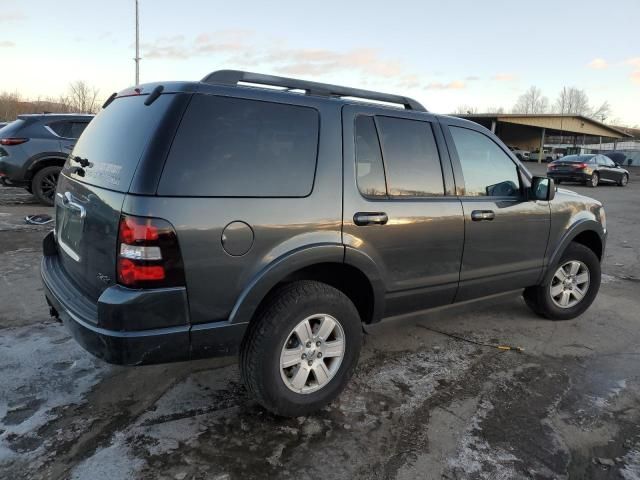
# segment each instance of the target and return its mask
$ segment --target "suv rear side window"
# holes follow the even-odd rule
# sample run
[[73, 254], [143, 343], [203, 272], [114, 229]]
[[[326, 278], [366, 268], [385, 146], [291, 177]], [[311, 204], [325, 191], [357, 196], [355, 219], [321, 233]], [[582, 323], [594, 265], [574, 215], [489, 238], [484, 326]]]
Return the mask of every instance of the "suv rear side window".
[[434, 136], [430, 123], [412, 120], [380, 116], [376, 118], [379, 130], [389, 195], [397, 197], [407, 196], [411, 197], [444, 196], [444, 187], [440, 160]]
[[191, 196], [264, 197], [304, 197], [312, 192], [317, 156], [319, 125], [318, 112], [311, 108], [260, 101], [196, 94], [184, 116], [167, 160], [158, 191], [159, 195]]
[[458, 155], [464, 178], [466, 196], [505, 196], [510, 197], [519, 196], [520, 191], [518, 171], [515, 164], [510, 158], [498, 145], [485, 135], [470, 129], [450, 126], [450, 130]]

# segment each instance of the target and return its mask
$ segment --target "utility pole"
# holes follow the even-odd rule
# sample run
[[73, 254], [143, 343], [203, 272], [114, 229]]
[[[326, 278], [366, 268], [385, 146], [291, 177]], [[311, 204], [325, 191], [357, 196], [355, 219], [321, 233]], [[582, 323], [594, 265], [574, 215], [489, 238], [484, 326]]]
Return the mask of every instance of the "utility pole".
[[140, 82], [139, 73], [139, 63], [141, 59], [139, 55], [139, 1], [135, 0], [135, 37], [136, 35], [135, 42], [135, 59], [134, 57], [135, 65], [135, 85], [138, 86]]

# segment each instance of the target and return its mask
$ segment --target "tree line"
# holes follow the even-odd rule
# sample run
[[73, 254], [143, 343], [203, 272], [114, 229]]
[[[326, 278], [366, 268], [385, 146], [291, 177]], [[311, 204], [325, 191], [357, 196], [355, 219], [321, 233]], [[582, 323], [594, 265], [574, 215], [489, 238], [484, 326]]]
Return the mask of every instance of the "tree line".
[[[531, 86], [522, 94], [518, 98], [509, 113], [520, 114], [546, 114], [551, 113], [567, 115], [579, 115], [605, 122], [611, 114], [610, 104], [606, 101], [599, 105], [593, 106], [590, 102], [587, 93], [583, 90], [576, 87], [563, 87], [553, 103], [545, 96], [541, 90], [535, 86]], [[460, 105], [454, 113], [463, 114], [478, 113], [478, 108], [467, 105]], [[490, 107], [486, 113], [508, 113], [503, 107]]]
[[4, 92], [0, 93], [0, 121], [14, 121], [19, 114], [40, 113], [97, 113], [101, 105], [99, 98], [99, 90], [80, 80], [70, 83], [66, 93], [57, 97], [39, 97], [35, 99], [26, 99], [18, 92]]

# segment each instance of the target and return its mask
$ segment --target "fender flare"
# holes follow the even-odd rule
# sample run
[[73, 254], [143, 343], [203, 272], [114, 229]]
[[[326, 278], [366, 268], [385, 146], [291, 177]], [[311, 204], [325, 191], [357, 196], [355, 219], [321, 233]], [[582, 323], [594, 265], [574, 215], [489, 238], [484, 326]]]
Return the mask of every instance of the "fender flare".
[[375, 262], [371, 257], [361, 250], [346, 246], [345, 249], [345, 264], [349, 265], [361, 271], [366, 276], [370, 283], [373, 291], [373, 305], [370, 323], [375, 323], [380, 321], [384, 317], [385, 305], [385, 288], [382, 276]]
[[582, 219], [571, 226], [564, 234], [556, 246], [545, 267], [540, 283], [545, 283], [554, 272], [552, 267], [556, 265], [569, 244], [581, 233], [588, 231], [592, 231], [599, 235], [602, 246], [602, 253], [603, 255], [606, 242], [606, 233], [599, 222], [593, 219]]
[[[44, 153], [39, 153], [31, 157], [25, 164], [25, 174], [27, 173], [31, 174], [38, 169], [38, 165], [43, 161], [48, 160], [60, 160], [64, 164], [68, 156], [60, 152], [42, 152]], [[25, 179], [26, 181], [26, 174]]]
[[238, 297], [229, 316], [228, 323], [233, 324], [246, 323], [250, 321], [258, 307], [270, 290], [289, 274], [306, 267], [321, 263], [344, 263], [344, 248], [343, 244], [321, 243], [298, 248], [288, 252], [272, 261], [255, 275]]

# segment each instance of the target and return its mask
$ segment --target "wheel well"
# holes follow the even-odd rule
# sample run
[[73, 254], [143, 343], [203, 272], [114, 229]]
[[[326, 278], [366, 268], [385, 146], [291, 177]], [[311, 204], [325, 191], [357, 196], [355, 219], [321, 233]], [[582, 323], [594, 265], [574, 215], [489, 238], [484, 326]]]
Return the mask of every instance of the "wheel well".
[[370, 323], [372, 319], [374, 303], [374, 295], [372, 286], [365, 274], [358, 269], [349, 265], [338, 263], [322, 263], [303, 268], [291, 273], [284, 278], [270, 290], [261, 302], [256, 311], [260, 310], [280, 287], [288, 283], [301, 280], [314, 280], [328, 284], [344, 293], [354, 304], [359, 313], [363, 323]]
[[600, 237], [595, 231], [589, 230], [588, 231], [584, 231], [577, 235], [572, 241], [583, 245], [590, 249], [595, 253], [599, 260], [601, 260], [602, 252], [602, 243]]
[[57, 158], [45, 158], [36, 162], [29, 168], [28, 172], [28, 176], [27, 180], [31, 181], [37, 172], [42, 169], [46, 167], [53, 166], [60, 166], [60, 167], [64, 166], [65, 159]]

